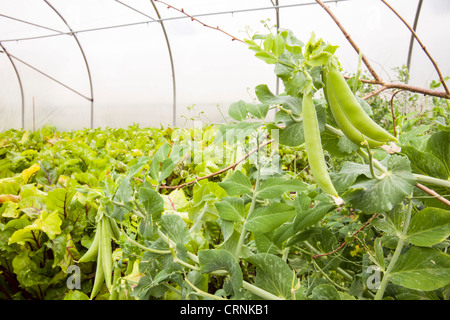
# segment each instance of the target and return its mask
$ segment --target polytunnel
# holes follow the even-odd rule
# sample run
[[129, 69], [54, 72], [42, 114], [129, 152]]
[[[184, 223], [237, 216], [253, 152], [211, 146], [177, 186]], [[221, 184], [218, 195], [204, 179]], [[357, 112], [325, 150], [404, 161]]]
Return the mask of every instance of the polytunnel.
[[[325, 11], [313, 1], [197, 1], [164, 3], [159, 1], [12, 1], [2, 1], [0, 41], [2, 47], [1, 70], [2, 81], [1, 108], [2, 128], [35, 128], [50, 123], [64, 130], [86, 127], [125, 126], [134, 123], [151, 126], [180, 124], [189, 107], [204, 111], [213, 121], [220, 121], [219, 108], [226, 109], [231, 102], [247, 98], [257, 84], [266, 83], [275, 91], [278, 86], [271, 67], [255, 59], [245, 44], [232, 38], [246, 39], [250, 32], [264, 31], [263, 21], [267, 20], [269, 25], [292, 30], [301, 40], [306, 41], [313, 31], [319, 37], [339, 46], [338, 55], [347, 71], [356, 70], [358, 55]], [[332, 10], [379, 72], [391, 77], [393, 68], [410, 65], [411, 84], [427, 86], [431, 80], [438, 80], [438, 76], [418, 43], [411, 42], [411, 32], [382, 1], [347, 0], [343, 1], [324, 1]], [[435, 33], [448, 28], [449, 3], [445, 1], [419, 1], [413, 5], [410, 1], [395, 0], [389, 3], [414, 28], [445, 74], [450, 70], [445, 57], [447, 42]], [[200, 23], [204, 23], [214, 28], [206, 28]], [[227, 33], [214, 30], [216, 26]], [[185, 14], [176, 9], [184, 9]]]
[[[450, 300], [450, 35], [450, 0], [0, 0], [0, 300], [7, 300], [109, 300], [144, 301], [142, 315], [159, 312], [165, 316], [252, 316], [273, 318], [312, 309], [311, 300]], [[136, 314], [136, 304], [131, 307], [103, 305], [100, 313], [124, 311]], [[315, 309], [334, 318], [338, 307]], [[35, 318], [37, 302], [32, 308], [19, 308]]]

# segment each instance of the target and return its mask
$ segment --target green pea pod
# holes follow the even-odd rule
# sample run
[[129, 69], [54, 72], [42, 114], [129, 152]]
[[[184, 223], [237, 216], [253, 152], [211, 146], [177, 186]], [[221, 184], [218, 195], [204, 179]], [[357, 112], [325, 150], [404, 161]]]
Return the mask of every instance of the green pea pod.
[[119, 283], [121, 275], [121, 271], [119, 267], [115, 266], [114, 269], [113, 276], [113, 280], [110, 297], [109, 296], [109, 300], [119, 300], [119, 292], [121, 288], [120, 287], [120, 283]]
[[365, 136], [374, 140], [384, 142], [393, 141], [397, 142], [396, 138], [381, 127], [368, 116], [361, 106], [344, 78], [335, 66], [329, 64], [326, 77], [329, 78], [329, 84], [327, 91], [333, 92], [339, 105], [341, 106], [342, 110], [351, 124]]
[[99, 244], [99, 234], [98, 229], [96, 232], [92, 243], [88, 250], [78, 261], [79, 262], [85, 262], [94, 261], [97, 257], [98, 250]]
[[100, 244], [101, 246], [103, 271], [106, 285], [109, 291], [111, 290], [112, 280], [112, 270], [113, 264], [112, 257], [111, 234], [111, 230], [109, 218], [104, 215], [101, 220], [102, 222], [102, 235]]
[[[102, 259], [102, 253], [103, 249], [101, 245], [101, 243], [98, 248], [96, 270], [94, 282], [90, 297], [91, 300], [98, 294], [104, 282], [104, 275]], [[100, 240], [102, 237], [102, 219], [100, 219], [97, 224], [97, 232], [96, 230]]]
[[329, 175], [327, 166], [325, 161], [321, 142], [320, 133], [315, 106], [311, 95], [310, 93], [303, 96], [302, 108], [303, 110], [303, 124], [306, 150], [308, 160], [312, 174], [319, 187], [326, 193], [334, 198], [334, 201], [338, 204], [342, 204], [342, 200], [335, 189]]
[[372, 149], [373, 148], [378, 147], [386, 143], [374, 140], [367, 137], [362, 134], [359, 130], [355, 128], [345, 115], [342, 109], [337, 100], [330, 84], [329, 78], [324, 71], [322, 75], [325, 85], [324, 90], [324, 94], [329, 106], [334, 119], [339, 128], [340, 128], [346, 137], [354, 143], [360, 146], [366, 141]]
[[115, 220], [111, 218], [108, 218], [109, 222], [110, 222], [111, 232], [112, 238], [116, 240], [117, 241], [119, 241], [120, 237], [120, 229], [119, 229]]

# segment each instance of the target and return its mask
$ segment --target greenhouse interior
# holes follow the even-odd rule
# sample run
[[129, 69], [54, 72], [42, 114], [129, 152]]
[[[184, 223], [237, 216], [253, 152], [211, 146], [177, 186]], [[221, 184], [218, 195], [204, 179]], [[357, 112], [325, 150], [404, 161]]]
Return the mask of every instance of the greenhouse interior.
[[0, 13], [0, 300], [147, 300], [196, 301], [195, 305], [182, 304], [170, 311], [179, 314], [201, 315], [213, 301], [265, 300], [257, 306], [246, 304], [215, 313], [271, 315], [267, 302], [275, 300], [450, 300], [450, 58], [450, 2], [446, 0], [189, 0], [41, 0], [1, 0]]

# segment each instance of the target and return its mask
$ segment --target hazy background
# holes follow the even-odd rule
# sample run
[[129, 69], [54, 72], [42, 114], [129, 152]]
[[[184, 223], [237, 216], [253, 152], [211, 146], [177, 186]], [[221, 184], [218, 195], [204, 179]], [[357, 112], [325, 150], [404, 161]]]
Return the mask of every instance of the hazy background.
[[[143, 127], [172, 124], [173, 89], [171, 68], [167, 47], [160, 24], [156, 22], [87, 32], [84, 30], [152, 20], [113, 0], [49, 0], [76, 33], [86, 54], [92, 76], [94, 95], [94, 127], [124, 127], [137, 122]], [[274, 93], [276, 82], [272, 66], [256, 59], [246, 46], [217, 31], [206, 28], [160, 3], [155, 3], [162, 17], [184, 17], [163, 22], [168, 34], [174, 61], [176, 84], [176, 126], [184, 125], [183, 115], [196, 116], [201, 110], [210, 121], [218, 122], [222, 120], [218, 107], [225, 114], [230, 104], [241, 99], [251, 101], [254, 96], [254, 86], [265, 83]], [[73, 36], [63, 35], [16, 41], [9, 40], [56, 34], [56, 32], [9, 19], [5, 15], [64, 32], [69, 30], [58, 16], [44, 1], [28, 0], [0, 0], [0, 42], [8, 52], [90, 98], [90, 88], [85, 63]], [[406, 64], [411, 32], [380, 0], [351, 0], [328, 4], [338, 18], [383, 78], [388, 79], [394, 76], [393, 68]], [[14, 60], [21, 78], [25, 95], [25, 129], [33, 129], [33, 100], [35, 108], [35, 128], [51, 123], [62, 131], [90, 127], [90, 101], [63, 87], [20, 62]], [[317, 37], [339, 46], [337, 54], [345, 70], [353, 73], [357, 66], [358, 56], [326, 12], [318, 4], [280, 9], [280, 27], [290, 29], [306, 43], [314, 30]], [[450, 0], [424, 0], [422, 6], [417, 33], [446, 77], [450, 74], [449, 52], [450, 46]], [[22, 112], [19, 85], [12, 65], [4, 53], [0, 53], [0, 131], [21, 127]], [[275, 9], [198, 17], [205, 23], [217, 26], [241, 39], [246, 38], [244, 30], [263, 31], [261, 20], [270, 19], [271, 24], [276, 24]], [[256, 8], [272, 7], [271, 0], [184, 0], [165, 0], [193, 15]], [[432, 65], [416, 41], [412, 57], [410, 85], [426, 86], [438, 77]], [[412, 25], [418, 4], [417, 0], [388, 0], [390, 4]], [[149, 0], [121, 0], [153, 18], [158, 18]], [[280, 0], [279, 5], [315, 2], [312, 0]], [[193, 106], [194, 110], [189, 113], [188, 106]]]

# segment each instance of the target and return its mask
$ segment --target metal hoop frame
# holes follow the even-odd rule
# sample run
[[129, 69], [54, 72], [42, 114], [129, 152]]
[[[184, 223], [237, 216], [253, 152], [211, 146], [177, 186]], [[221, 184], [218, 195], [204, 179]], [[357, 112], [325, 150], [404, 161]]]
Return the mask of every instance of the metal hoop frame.
[[[160, 23], [167, 47], [172, 76], [172, 110], [173, 114], [172, 118], [173, 126], [176, 126], [176, 111], [177, 107], [176, 102], [177, 98], [174, 59], [167, 31], [164, 24], [165, 21], [188, 18], [184, 16], [178, 17], [162, 18], [154, 1], [149, 0], [155, 12], [157, 19], [150, 16], [119, 0], [114, 0], [118, 3], [150, 19], [149, 21], [133, 23], [83, 30], [74, 31], [68, 23], [63, 15], [47, 0], [42, 0], [46, 5], [54, 11], [66, 26], [69, 31], [65, 32], [46, 27], [41, 25], [1, 14], [0, 17], [6, 18], [31, 25], [54, 32], [52, 34], [40, 36], [17, 39], [0, 40], [0, 47], [3, 53], [5, 53], [13, 68], [18, 81], [21, 95], [22, 129], [25, 129], [25, 95], [21, 77], [14, 60], [16, 60], [22, 63], [86, 99], [90, 102], [90, 127], [94, 129], [94, 87], [89, 63], [83, 47], [77, 35], [79, 33], [122, 27], [133, 26], [141, 24], [146, 24], [154, 22]], [[87, 73], [90, 91], [90, 96], [88, 97], [73, 89], [59, 81], [8, 52], [4, 46], [4, 42], [20, 41], [50, 37], [61, 35], [72, 35], [81, 53]], [[270, 0], [271, 6], [267, 7], [218, 12], [195, 15], [195, 17], [225, 14], [232, 14], [240, 12], [244, 12], [262, 10], [274, 10], [275, 14], [277, 29], [280, 27], [280, 9], [288, 7], [314, 5], [316, 2], [307, 3], [284, 5], [279, 5], [279, 0]], [[416, 12], [416, 16], [414, 28], [416, 28], [417, 22], [419, 17], [422, 0], [419, 0], [419, 5]], [[408, 54], [408, 65], [409, 65], [412, 49], [411, 43]], [[352, 0], [331, 0], [323, 2], [335, 2], [350, 1]], [[278, 78], [276, 88], [278, 95], [279, 85]]]

